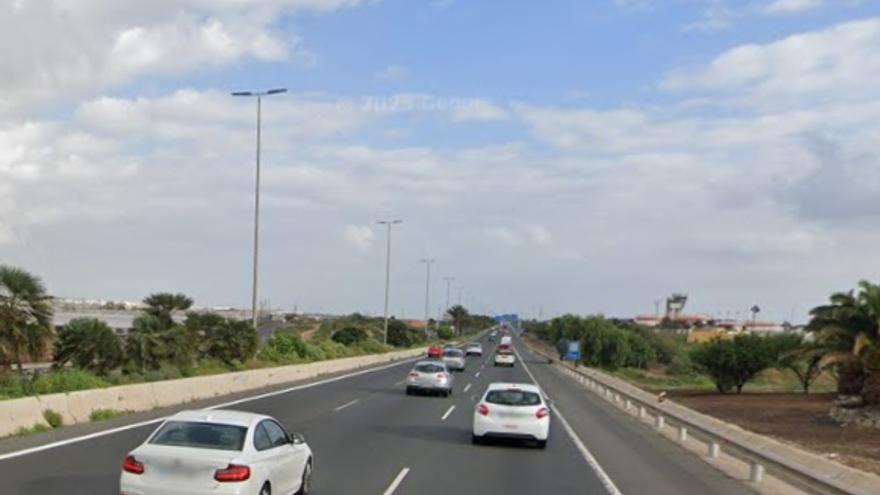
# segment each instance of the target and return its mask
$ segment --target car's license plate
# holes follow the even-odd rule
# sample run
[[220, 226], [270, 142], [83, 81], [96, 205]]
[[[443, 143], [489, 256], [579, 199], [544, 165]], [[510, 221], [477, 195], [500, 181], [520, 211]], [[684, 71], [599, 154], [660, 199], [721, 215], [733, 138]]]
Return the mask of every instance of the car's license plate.
[[518, 425], [514, 424], [504, 424], [503, 426], [508, 429], [518, 429]]

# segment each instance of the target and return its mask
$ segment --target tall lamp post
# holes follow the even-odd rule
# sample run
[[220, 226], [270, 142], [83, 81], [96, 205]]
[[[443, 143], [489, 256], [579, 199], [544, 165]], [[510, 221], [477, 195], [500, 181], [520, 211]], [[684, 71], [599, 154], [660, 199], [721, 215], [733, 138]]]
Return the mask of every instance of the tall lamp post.
[[426, 279], [425, 302], [425, 332], [427, 336], [429, 325], [429, 314], [430, 292], [430, 281], [431, 265], [437, 261], [434, 259], [422, 259], [419, 261], [426, 265]]
[[260, 189], [260, 180], [261, 166], [260, 162], [261, 154], [261, 101], [263, 97], [287, 92], [286, 88], [277, 88], [264, 91], [245, 91], [233, 92], [231, 96], [242, 97], [255, 97], [257, 101], [256, 151], [255, 207], [254, 214], [253, 273], [252, 302], [252, 323], [255, 330], [258, 328], [258, 310], [257, 305], [259, 277], [259, 233]]
[[[444, 277], [444, 281], [445, 281], [447, 285], [446, 298], [446, 307], [445, 309], [447, 313], [448, 313], [450, 306], [451, 284], [455, 279], [454, 277]], [[444, 316], [444, 320], [446, 319]]]
[[383, 343], [387, 345], [388, 330], [390, 278], [391, 250], [391, 231], [393, 225], [402, 223], [402, 220], [381, 220], [376, 223], [382, 225], [387, 225], [386, 258], [386, 274], [385, 289], [384, 312], [384, 326]]

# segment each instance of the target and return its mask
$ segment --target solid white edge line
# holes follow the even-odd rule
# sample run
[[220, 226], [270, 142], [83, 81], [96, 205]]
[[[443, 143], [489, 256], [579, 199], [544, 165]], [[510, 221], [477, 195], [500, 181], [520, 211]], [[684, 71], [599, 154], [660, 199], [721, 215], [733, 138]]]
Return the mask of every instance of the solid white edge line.
[[452, 405], [446, 412], [443, 416], [442, 415], [441, 421], [445, 421], [448, 417], [455, 409], [455, 405]]
[[[219, 409], [239, 404], [258, 400], [327, 384], [358, 376], [391, 368], [422, 359], [420, 357], [410, 358], [381, 366], [358, 371], [344, 375], [295, 386], [280, 390], [240, 399], [204, 408], [205, 409]], [[166, 416], [154, 419], [122, 426], [85, 435], [29, 448], [0, 455], [0, 461], [2, 461], [65, 446], [105, 436], [162, 422], [168, 417]]]
[[[609, 495], [622, 495], [622, 493], [601, 466], [593, 455], [585, 445], [555, 405], [551, 406], [551, 408], [558, 419], [569, 437], [573, 442], [580, 452], [585, 461], [597, 476]], [[515, 347], [513, 347], [515, 353], [522, 364], [523, 368], [529, 376], [535, 385], [537, 385], [548, 400], [550, 400], [543, 388], [527, 366], [525, 361]]]
[[354, 400], [334, 408], [334, 411], [337, 412], [347, 408], [358, 403], [361, 399], [354, 399]]
[[383, 495], [392, 495], [396, 490], [410, 471], [410, 467], [404, 467], [397, 476], [383, 493]]

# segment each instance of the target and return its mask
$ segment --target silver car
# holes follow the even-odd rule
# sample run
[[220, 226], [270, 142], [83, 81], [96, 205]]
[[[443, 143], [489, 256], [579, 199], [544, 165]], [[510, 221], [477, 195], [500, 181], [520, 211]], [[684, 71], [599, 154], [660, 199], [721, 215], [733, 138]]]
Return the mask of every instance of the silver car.
[[446, 349], [444, 353], [442, 360], [450, 370], [457, 371], [464, 371], [466, 366], [466, 361], [464, 352], [459, 349]]
[[409, 374], [406, 381], [406, 392], [408, 396], [419, 392], [426, 392], [431, 393], [438, 392], [447, 397], [452, 394], [454, 381], [454, 377], [445, 363], [436, 361], [419, 361], [414, 367]]

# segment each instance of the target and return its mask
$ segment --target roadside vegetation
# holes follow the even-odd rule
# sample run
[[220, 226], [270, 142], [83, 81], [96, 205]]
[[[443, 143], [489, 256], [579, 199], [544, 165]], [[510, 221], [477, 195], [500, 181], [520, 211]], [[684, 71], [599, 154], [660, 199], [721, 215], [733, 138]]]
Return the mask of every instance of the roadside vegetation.
[[[56, 331], [52, 326], [51, 300], [39, 278], [17, 268], [0, 266], [0, 400], [121, 385], [366, 355], [425, 345], [430, 341], [453, 339], [492, 325], [492, 318], [470, 314], [460, 305], [450, 309], [449, 324], [430, 321], [429, 332], [396, 319], [389, 320], [387, 344], [383, 343], [384, 319], [355, 314], [319, 321], [288, 315], [283, 328], [261, 346], [250, 321], [229, 319], [216, 314], [192, 311], [193, 299], [178, 293], [154, 293], [144, 299], [145, 307], [128, 334], [122, 337], [101, 320], [90, 318], [75, 319]], [[23, 372], [24, 357], [34, 361], [53, 361], [53, 369], [32, 375]]]

